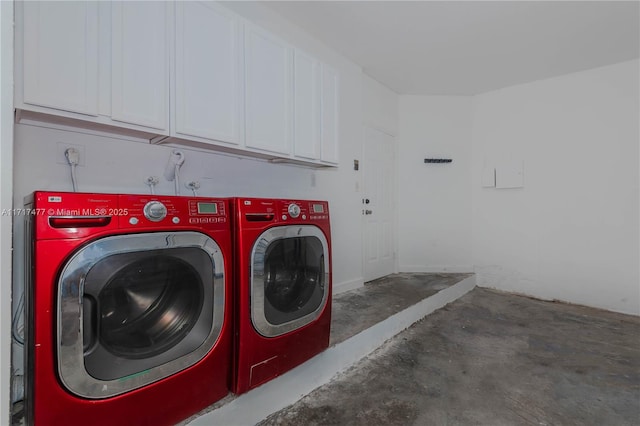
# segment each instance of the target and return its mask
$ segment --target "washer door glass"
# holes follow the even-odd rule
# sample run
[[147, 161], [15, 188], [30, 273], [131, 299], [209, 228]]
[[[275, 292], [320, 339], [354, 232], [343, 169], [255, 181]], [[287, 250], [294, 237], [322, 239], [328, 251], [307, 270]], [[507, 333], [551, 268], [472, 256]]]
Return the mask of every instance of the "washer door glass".
[[140, 372], [188, 354], [204, 342], [213, 323], [211, 292], [206, 292], [203, 280], [209, 280], [213, 273], [210, 259], [207, 253], [197, 248], [174, 248], [170, 249], [116, 254], [98, 261], [88, 272], [84, 288], [83, 335], [84, 361], [87, 372], [99, 380], [112, 380]]
[[310, 323], [320, 316], [330, 294], [328, 243], [322, 231], [314, 226], [303, 226], [284, 226], [272, 228], [266, 231], [257, 239], [252, 254], [251, 310], [254, 328], [261, 334], [267, 337], [274, 337], [291, 331]]
[[124, 235], [104, 238], [82, 248], [68, 263], [59, 280], [58, 363], [61, 380], [73, 393], [90, 398], [101, 398], [115, 395], [169, 376], [198, 362], [212, 349], [220, 333], [224, 316], [224, 263], [218, 245], [206, 235], [193, 232]]
[[107, 351], [124, 358], [141, 358], [152, 357], [164, 352], [178, 344], [190, 331], [197, 321], [202, 310], [203, 283], [198, 271], [190, 264], [177, 257], [161, 254], [145, 257], [127, 264], [110, 278], [98, 296], [99, 335], [100, 343]]

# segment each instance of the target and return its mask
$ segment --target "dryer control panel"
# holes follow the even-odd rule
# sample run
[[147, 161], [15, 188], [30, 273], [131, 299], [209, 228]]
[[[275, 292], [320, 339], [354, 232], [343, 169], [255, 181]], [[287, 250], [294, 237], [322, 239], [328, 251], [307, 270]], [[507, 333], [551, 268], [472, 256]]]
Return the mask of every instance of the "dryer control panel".
[[281, 221], [287, 221], [293, 219], [297, 219], [303, 221], [320, 222], [325, 221], [329, 221], [328, 203], [325, 201], [291, 201], [283, 200], [280, 209], [282, 213], [280, 217]]
[[238, 199], [238, 205], [240, 212], [240, 220], [248, 222], [277, 222], [282, 223], [286, 222], [305, 223], [316, 222], [314, 223], [329, 222], [329, 213], [328, 202], [324, 201], [300, 200], [276, 199], [254, 199]]

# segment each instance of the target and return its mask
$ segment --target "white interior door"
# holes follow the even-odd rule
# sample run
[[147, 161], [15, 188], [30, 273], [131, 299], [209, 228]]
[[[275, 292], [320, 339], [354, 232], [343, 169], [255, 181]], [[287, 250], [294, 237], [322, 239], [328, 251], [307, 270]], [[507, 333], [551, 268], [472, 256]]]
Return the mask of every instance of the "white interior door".
[[362, 206], [364, 222], [364, 279], [368, 281], [388, 275], [394, 272], [395, 262], [395, 222], [394, 218], [395, 192], [395, 139], [389, 135], [369, 127], [365, 127], [364, 132], [363, 161], [362, 165], [363, 175], [363, 202]]

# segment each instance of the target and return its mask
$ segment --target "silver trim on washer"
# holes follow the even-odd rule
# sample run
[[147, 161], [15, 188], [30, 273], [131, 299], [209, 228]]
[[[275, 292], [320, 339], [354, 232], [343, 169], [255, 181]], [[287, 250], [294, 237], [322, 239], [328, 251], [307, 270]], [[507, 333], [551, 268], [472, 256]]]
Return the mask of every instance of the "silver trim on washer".
[[[112, 236], [97, 240], [80, 249], [65, 265], [58, 282], [57, 296], [58, 300], [57, 319], [57, 362], [61, 380], [67, 389], [77, 395], [92, 399], [99, 399], [115, 396], [149, 384], [183, 370], [200, 361], [215, 345], [220, 335], [224, 319], [225, 307], [225, 276], [223, 255], [217, 243], [207, 235], [196, 232], [159, 232]], [[83, 284], [91, 267], [108, 255], [170, 248], [198, 248], [204, 250], [211, 259], [214, 273], [213, 282], [213, 321], [211, 329], [203, 344], [190, 353], [168, 362], [133, 375], [113, 380], [100, 380], [91, 376], [84, 366], [83, 339]]]
[[[266, 337], [274, 337], [282, 335], [311, 323], [319, 317], [326, 305], [330, 293], [329, 272], [329, 255], [327, 239], [319, 227], [308, 225], [291, 225], [289, 226], [278, 226], [267, 230], [258, 237], [253, 247], [251, 258], [251, 318], [254, 328], [262, 335]], [[298, 237], [315, 237], [319, 239], [323, 247], [324, 261], [324, 290], [322, 302], [316, 310], [300, 318], [281, 324], [272, 324], [266, 318], [264, 310], [264, 263], [266, 251], [270, 244], [277, 240]]]

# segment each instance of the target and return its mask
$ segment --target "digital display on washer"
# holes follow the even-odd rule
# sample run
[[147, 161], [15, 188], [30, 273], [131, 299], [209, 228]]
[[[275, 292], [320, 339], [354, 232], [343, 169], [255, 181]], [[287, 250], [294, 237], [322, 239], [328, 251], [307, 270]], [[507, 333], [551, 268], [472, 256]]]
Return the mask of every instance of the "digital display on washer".
[[197, 205], [197, 209], [199, 214], [218, 214], [217, 203], [198, 202]]
[[323, 204], [312, 204], [312, 209], [313, 213], [324, 213], [324, 208]]

